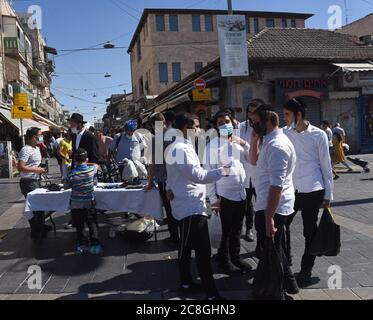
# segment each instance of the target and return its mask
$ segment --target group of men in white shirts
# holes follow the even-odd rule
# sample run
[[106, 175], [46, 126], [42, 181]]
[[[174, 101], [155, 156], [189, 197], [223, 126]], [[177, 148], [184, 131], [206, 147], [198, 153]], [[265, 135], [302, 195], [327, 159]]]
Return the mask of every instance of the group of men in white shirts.
[[[172, 209], [172, 215], [178, 222], [180, 232], [179, 253], [180, 291], [187, 292], [205, 291], [207, 300], [223, 300], [216, 288], [214, 281], [210, 258], [211, 248], [208, 233], [208, 218], [206, 201], [208, 197], [213, 214], [219, 214], [222, 224], [222, 239], [218, 255], [219, 266], [228, 274], [251, 271], [251, 266], [240, 257], [240, 241], [244, 219], [246, 215], [246, 238], [254, 241], [252, 231], [254, 219], [257, 238], [255, 254], [260, 259], [262, 248], [267, 236], [273, 239], [284, 268], [284, 293], [295, 294], [299, 291], [298, 286], [306, 286], [310, 283], [315, 257], [309, 254], [309, 249], [316, 232], [318, 215], [320, 207], [328, 208], [333, 197], [333, 179], [327, 134], [306, 121], [306, 106], [297, 99], [290, 100], [284, 106], [284, 119], [288, 126], [281, 129], [279, 125], [279, 118], [272, 108], [258, 98], [250, 102], [247, 108], [247, 121], [237, 125], [229, 110], [220, 110], [214, 118], [217, 135], [207, 143], [203, 157], [197, 155], [194, 144], [189, 137], [191, 132], [198, 137], [200, 131], [197, 127], [195, 117], [189, 114], [176, 115], [173, 128], [182, 132], [183, 137], [178, 137], [164, 152], [167, 173], [166, 190]], [[301, 264], [301, 270], [296, 279], [291, 270], [290, 224], [298, 210], [301, 211], [304, 229], [305, 249]], [[190, 269], [191, 250], [195, 250], [196, 260], [202, 287], [193, 281]], [[183, 163], [173, 161], [175, 153], [182, 155]], [[255, 195], [254, 207], [251, 201]]]

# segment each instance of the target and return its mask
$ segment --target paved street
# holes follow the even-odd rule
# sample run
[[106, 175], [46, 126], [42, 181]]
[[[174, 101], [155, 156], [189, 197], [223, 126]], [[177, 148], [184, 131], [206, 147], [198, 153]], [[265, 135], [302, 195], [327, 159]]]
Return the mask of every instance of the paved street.
[[[114, 239], [109, 239], [109, 227], [101, 216], [101, 237], [104, 247], [103, 257], [89, 256], [82, 256], [75, 253], [75, 238], [74, 231], [64, 229], [64, 224], [69, 220], [65, 214], [59, 214], [54, 217], [58, 227], [57, 237], [50, 233], [48, 238], [40, 247], [30, 241], [28, 224], [22, 216], [22, 203], [12, 203], [20, 198], [16, 182], [12, 181], [0, 189], [1, 207], [7, 209], [0, 217], [0, 227], [6, 235], [0, 246], [0, 299], [178, 299], [182, 298], [201, 299], [203, 295], [180, 297], [177, 292], [178, 281], [177, 266], [177, 252], [162, 241], [168, 234], [166, 227], [162, 225], [157, 243], [152, 239], [144, 244], [129, 243], [118, 236]], [[314, 271], [314, 284], [297, 295], [292, 299], [320, 299], [324, 300], [343, 299], [373, 299], [373, 200], [372, 196], [373, 180], [373, 173], [361, 173], [358, 167], [353, 167], [360, 172], [348, 174], [341, 173], [341, 178], [336, 181], [334, 208], [335, 218], [342, 228], [342, 249], [339, 257], [325, 257], [317, 259]], [[219, 273], [214, 262], [216, 283], [222, 294], [229, 299], [251, 299], [252, 275], [237, 276], [229, 277]], [[294, 220], [292, 232], [294, 272], [299, 272], [301, 255], [304, 247], [300, 214]], [[27, 285], [28, 274], [27, 270], [30, 265], [40, 265], [42, 272], [42, 290], [30, 290]], [[327, 280], [329, 276], [328, 267], [332, 265], [339, 265], [342, 269], [342, 290], [328, 290]], [[242, 240], [242, 253], [245, 259], [255, 267], [258, 261], [251, 256], [255, 245]], [[110, 222], [118, 225], [124, 221], [120, 214], [113, 214]], [[373, 163], [373, 155], [362, 155], [361, 157]]]

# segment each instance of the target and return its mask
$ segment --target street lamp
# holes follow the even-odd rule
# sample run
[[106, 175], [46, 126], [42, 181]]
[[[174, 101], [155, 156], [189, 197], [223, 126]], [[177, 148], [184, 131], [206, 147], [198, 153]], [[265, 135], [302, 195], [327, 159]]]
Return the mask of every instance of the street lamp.
[[110, 41], [108, 41], [104, 44], [104, 48], [107, 49], [112, 49], [116, 46]]

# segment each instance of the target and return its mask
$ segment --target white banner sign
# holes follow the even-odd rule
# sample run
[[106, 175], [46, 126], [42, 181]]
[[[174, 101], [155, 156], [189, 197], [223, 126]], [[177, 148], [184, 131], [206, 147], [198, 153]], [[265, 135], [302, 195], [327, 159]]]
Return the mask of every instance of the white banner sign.
[[249, 75], [246, 31], [246, 23], [245, 16], [239, 15], [218, 15], [217, 18], [219, 42], [221, 73], [223, 77], [238, 76], [245, 76]]

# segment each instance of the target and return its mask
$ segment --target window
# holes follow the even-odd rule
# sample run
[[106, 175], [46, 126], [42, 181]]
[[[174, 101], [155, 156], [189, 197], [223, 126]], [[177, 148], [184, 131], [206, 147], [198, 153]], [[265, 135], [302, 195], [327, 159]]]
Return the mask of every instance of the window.
[[140, 77], [139, 82], [139, 94], [140, 96], [144, 94], [144, 90], [143, 77]]
[[170, 15], [169, 17], [170, 31], [174, 32], [178, 32], [178, 16], [176, 15]]
[[179, 63], [172, 63], [172, 70], [173, 78], [173, 82], [176, 82], [181, 81], [181, 64]]
[[297, 20], [293, 19], [291, 21], [291, 26], [292, 28], [296, 28], [296, 21]]
[[282, 26], [283, 28], [287, 28], [287, 20], [288, 19], [284, 18], [282, 20]]
[[213, 19], [212, 15], [205, 15], [205, 31], [208, 32], [213, 32]]
[[195, 72], [196, 72], [200, 71], [203, 67], [203, 63], [201, 62], [195, 62]]
[[141, 41], [139, 36], [139, 39], [137, 41], [137, 46], [136, 44], [137, 50], [137, 60], [140, 61], [141, 59]]
[[246, 33], [250, 33], [250, 20], [248, 16], [246, 19]]
[[200, 32], [201, 30], [200, 19], [200, 15], [192, 15], [192, 31], [195, 32]]
[[167, 63], [159, 63], [159, 81], [162, 83], [167, 83], [168, 81], [168, 72]]
[[254, 18], [254, 32], [257, 33], [259, 32], [259, 23], [258, 18]]
[[164, 15], [156, 15], [156, 31], [159, 32], [164, 32], [165, 30], [165, 20]]
[[275, 23], [274, 19], [268, 19], [267, 18], [266, 23], [267, 28], [273, 28], [275, 27]]

